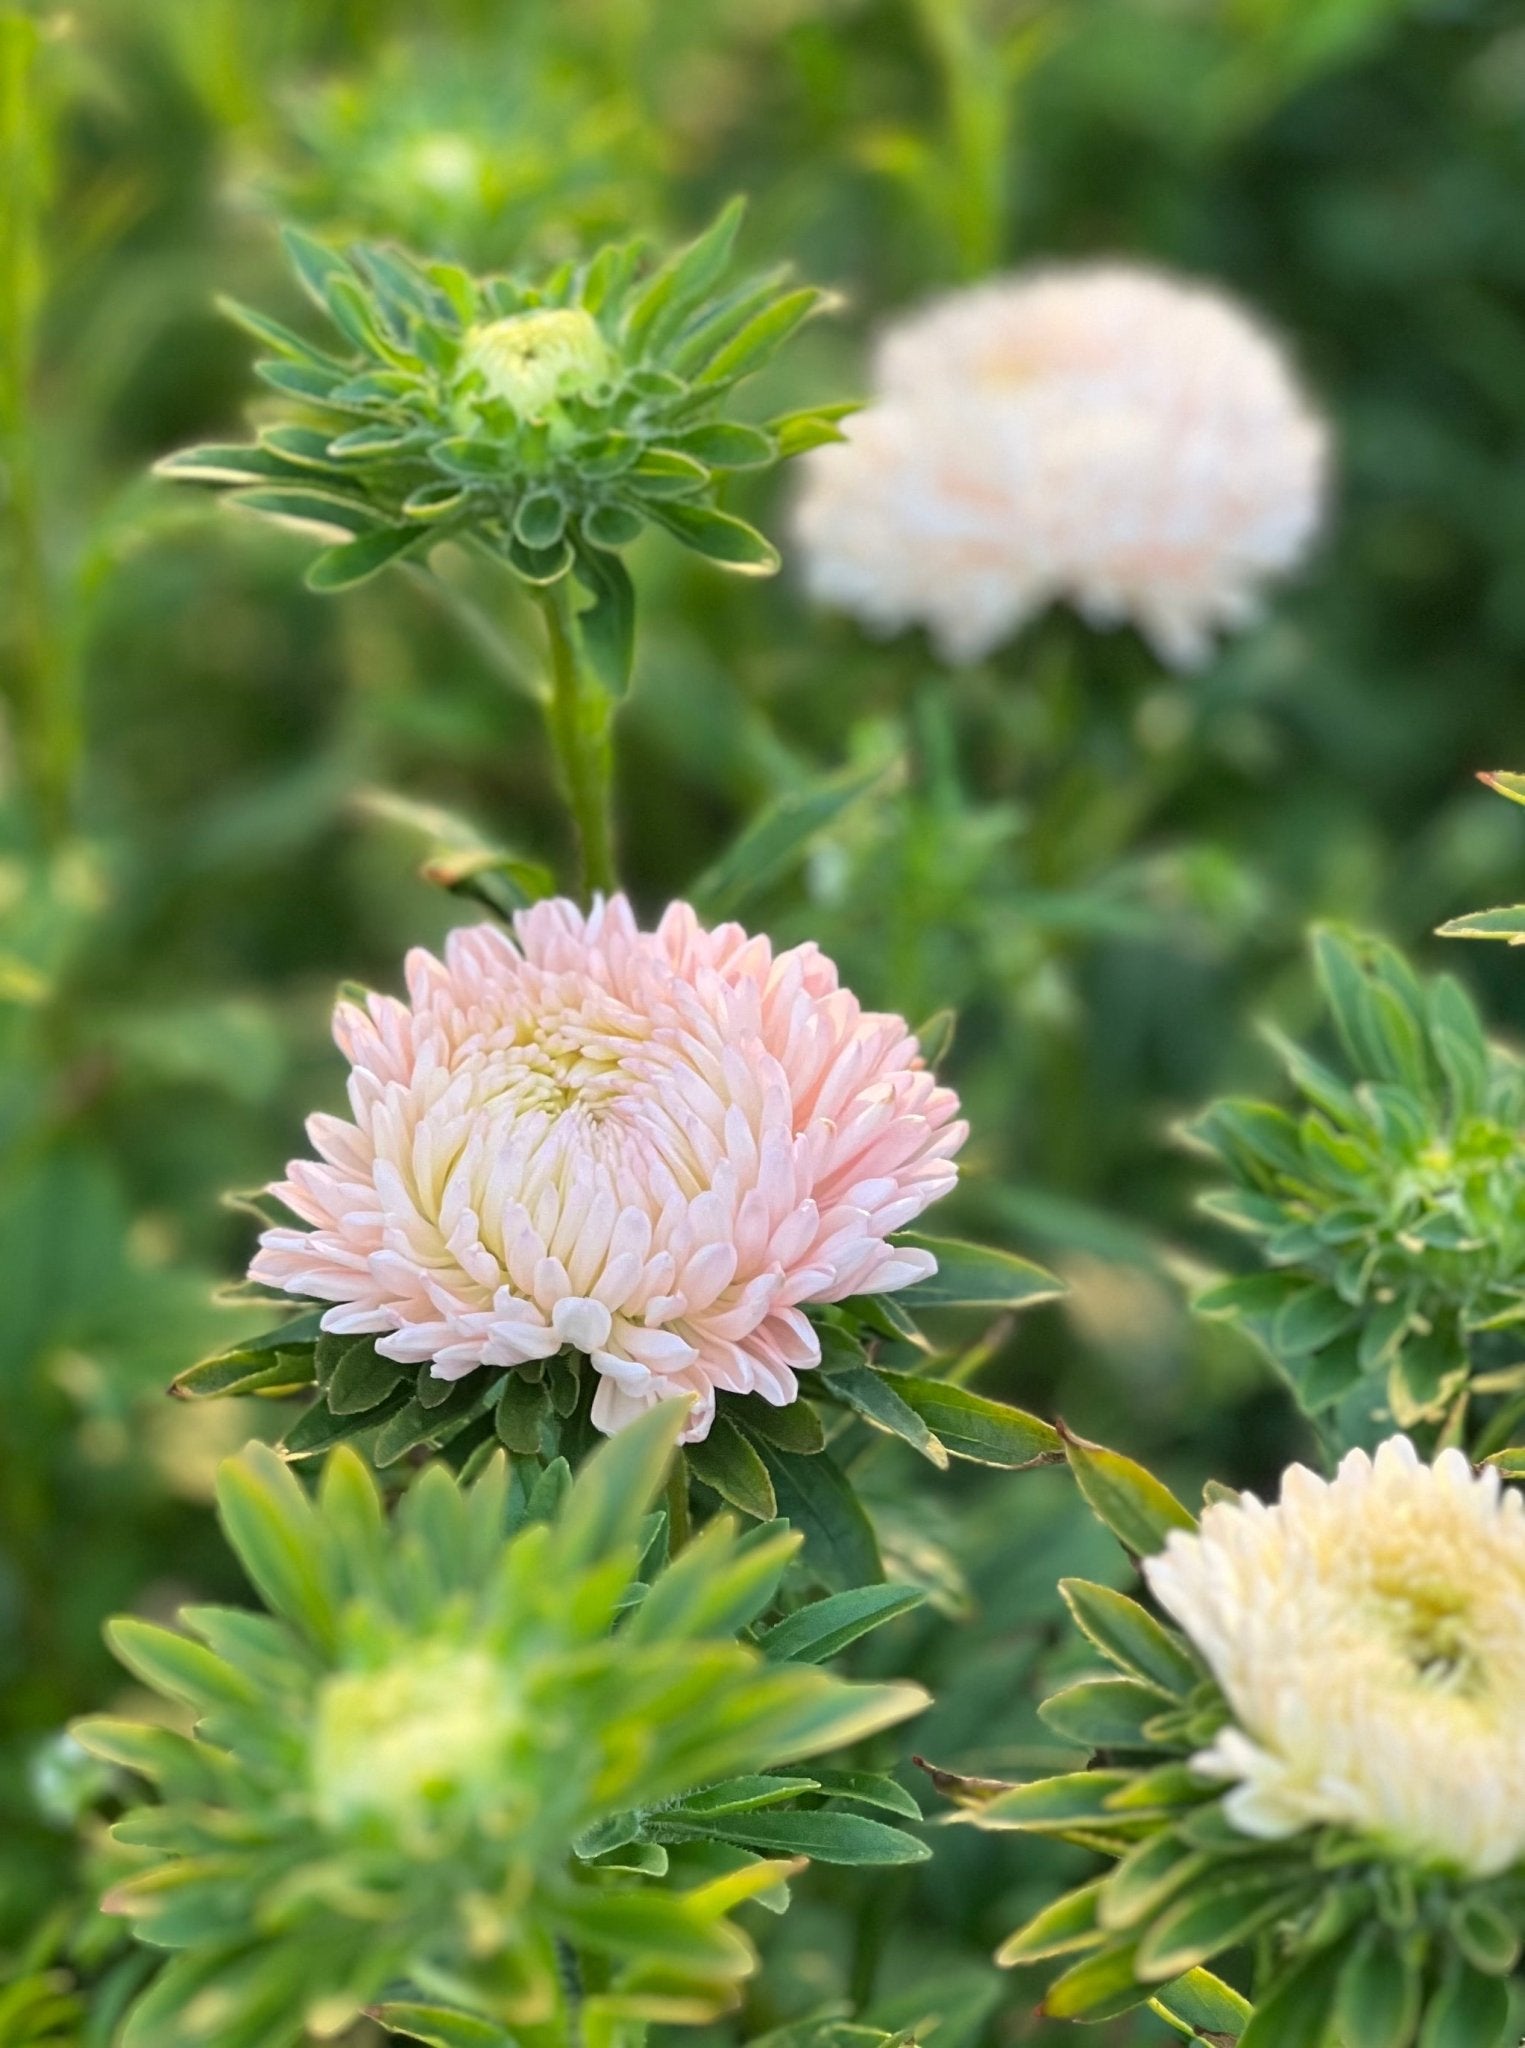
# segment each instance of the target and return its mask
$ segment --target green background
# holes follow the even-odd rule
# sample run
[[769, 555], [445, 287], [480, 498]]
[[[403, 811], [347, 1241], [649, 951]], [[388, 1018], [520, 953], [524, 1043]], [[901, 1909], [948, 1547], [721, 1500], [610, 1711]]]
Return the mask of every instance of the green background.
[[[915, 635], [881, 646], [806, 605], [789, 561], [773, 585], [730, 579], [655, 539], [632, 555], [643, 611], [635, 687], [618, 720], [624, 867], [644, 913], [681, 891], [763, 803], [847, 762], [886, 764], [880, 787], [741, 913], [782, 940], [818, 937], [868, 1004], [962, 1019], [947, 1069], [974, 1121], [964, 1186], [938, 1219], [1055, 1264], [1071, 1295], [995, 1338], [982, 1386], [1199, 1480], [1264, 1483], [1305, 1444], [1288, 1398], [1245, 1344], [1188, 1316], [1190, 1288], [1235, 1253], [1192, 1209], [1202, 1176], [1171, 1127], [1224, 1085], [1270, 1083], [1254, 1019], [1305, 1026], [1313, 1010], [1303, 931], [1314, 916], [1349, 918], [1466, 974], [1503, 1030], [1523, 1002], [1515, 957], [1431, 941], [1441, 918], [1524, 893], [1525, 821], [1472, 784], [1475, 769], [1525, 766], [1525, 23], [1486, 0], [1053, 0], [433, 0], [95, 0], [0, 16], [0, 670], [7, 706], [0, 830], [0, 1948], [66, 1890], [72, 1852], [28, 1770], [38, 1740], [121, 1685], [98, 1638], [104, 1613], [237, 1589], [206, 1508], [214, 1459], [269, 1417], [166, 1402], [167, 1378], [241, 1326], [211, 1289], [243, 1270], [254, 1225], [220, 1197], [271, 1177], [343, 1083], [325, 1020], [341, 977], [395, 987], [402, 952], [470, 914], [417, 878], [418, 843], [355, 802], [376, 787], [451, 807], [520, 851], [565, 866], [569, 851], [535, 711], [399, 577], [329, 601], [300, 588], [308, 546], [145, 474], [173, 446], [234, 435], [248, 416], [250, 345], [211, 305], [221, 290], [303, 323], [275, 238], [278, 219], [519, 269], [634, 229], [687, 234], [737, 190], [753, 196], [743, 253], [787, 260], [843, 296], [754, 394], [758, 412], [863, 393], [875, 325], [939, 288], [1053, 255], [1132, 254], [1221, 281], [1265, 315], [1334, 424], [1336, 480], [1327, 537], [1265, 621], [1189, 679], [1164, 674], [1135, 639], [1049, 620], [980, 668], [946, 673]], [[893, 1560], [939, 1588], [935, 1608], [888, 1631], [867, 1662], [924, 1678], [941, 1702], [915, 1739], [941, 1762], [1017, 1773], [1044, 1760], [1034, 1674], [1066, 1654], [1052, 1585], [1061, 1572], [1121, 1573], [1060, 1478], [938, 1475], [895, 1453], [868, 1476]], [[944, 2010], [942, 2042], [1031, 2040], [1036, 1981], [998, 1977], [985, 1959], [1050, 1879], [1037, 1851], [951, 1830], [914, 1878], [810, 1878], [737, 2033], [849, 1996], [888, 2023]], [[788, 474], [743, 508], [784, 539]], [[1142, 2043], [1165, 2035], [1140, 2021], [1092, 2037]]]

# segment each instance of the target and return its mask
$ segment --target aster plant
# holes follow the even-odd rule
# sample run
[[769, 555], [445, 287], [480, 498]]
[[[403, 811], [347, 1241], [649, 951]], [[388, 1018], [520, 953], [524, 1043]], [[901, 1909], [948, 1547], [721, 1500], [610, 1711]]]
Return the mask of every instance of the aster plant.
[[609, 803], [611, 708], [630, 680], [636, 601], [622, 552], [649, 526], [728, 570], [770, 575], [780, 559], [766, 537], [719, 502], [726, 483], [832, 438], [843, 407], [812, 408], [758, 425], [735, 415], [735, 393], [824, 302], [815, 287], [789, 287], [779, 271], [733, 283], [728, 276], [742, 205], [730, 204], [702, 237], [653, 268], [643, 243], [623, 243], [534, 279], [473, 276], [454, 263], [416, 261], [398, 249], [364, 244], [345, 255], [294, 229], [285, 246], [301, 284], [336, 331], [324, 345], [241, 305], [227, 310], [269, 350], [256, 372], [278, 399], [279, 415], [249, 445], [192, 447], [161, 462], [160, 474], [231, 491], [238, 505], [327, 538], [306, 576], [314, 590], [341, 591], [400, 561], [423, 565], [434, 548], [450, 540], [493, 558], [536, 600], [545, 624], [548, 679], [541, 696], [580, 835], [586, 885], [605, 890], [615, 882]]
[[1420, 980], [1391, 945], [1326, 928], [1314, 934], [1315, 968], [1343, 1063], [1336, 1069], [1271, 1031], [1271, 1041], [1302, 1101], [1296, 1110], [1246, 1098], [1221, 1101], [1190, 1125], [1187, 1135], [1229, 1171], [1232, 1184], [1204, 1196], [1206, 1211], [1254, 1239], [1269, 1270], [1225, 1281], [1198, 1297], [1197, 1308], [1246, 1329], [1285, 1372], [1301, 1404], [1337, 1437], [1367, 1435], [1385, 1419], [1489, 1454], [1509, 1447], [1525, 1415], [1525, 1380], [1516, 1333], [1525, 1316], [1525, 1070], [1511, 1051], [1487, 1038], [1473, 1005], [1453, 977]]
[[806, 1605], [777, 1629], [751, 1634], [799, 1540], [780, 1528], [743, 1537], [721, 1520], [673, 1560], [663, 1516], [649, 1514], [682, 1414], [671, 1404], [644, 1416], [571, 1478], [564, 1465], [528, 1474], [495, 1452], [465, 1486], [436, 1464], [413, 1484], [390, 1522], [365, 1464], [346, 1448], [327, 1461], [315, 1502], [276, 1455], [255, 1446], [223, 1468], [218, 1491], [223, 1528], [269, 1612], [200, 1607], [183, 1611], [179, 1630], [132, 1618], [112, 1627], [115, 1652], [143, 1685], [194, 1718], [190, 1731], [105, 1717], [78, 1725], [84, 1746], [155, 1788], [111, 1830], [126, 1867], [105, 1902], [164, 1963], [129, 2011], [122, 2048], [269, 2048], [338, 2035], [368, 2012], [399, 2036], [428, 2043], [547, 2044], [636, 2041], [647, 2022], [701, 2023], [732, 2005], [756, 1958], [737, 1911], [752, 1899], [780, 1908], [803, 1857], [853, 1864], [915, 1862], [926, 1848], [897, 1823], [917, 1810], [892, 1778], [801, 1764], [896, 1724], [925, 1703], [915, 1685], [846, 1683], [817, 1661], [907, 1603], [905, 1593]]
[[[1062, 1588], [1077, 1627], [1105, 1667], [1052, 1695], [1039, 1712], [1075, 1756], [1075, 1768], [1019, 1785], [933, 1773], [973, 1826], [1066, 1841], [1105, 1859], [1102, 1869], [1018, 1928], [997, 1955], [1006, 1966], [1056, 1964], [1042, 2010], [1054, 2018], [1099, 2021], [1146, 2003], [1187, 2039], [1281, 2048], [1504, 2048], [1525, 1910], [1525, 1694], [1525, 1502], [1491, 1468], [1479, 1474], [1453, 1449], [1426, 1465], [1403, 1437], [1348, 1454], [1331, 1482], [1293, 1466], [1273, 1506], [1214, 1487], [1199, 1524], [1157, 1480], [1130, 1461], [1072, 1439], [1068, 1449], [1083, 1493], [1141, 1565], [1153, 1608], [1105, 1586], [1071, 1579]], [[1206, 1967], [1229, 1956], [1247, 1971], [1248, 1998]]]
[[572, 1456], [663, 1400], [687, 1399], [684, 1463], [706, 1493], [763, 1520], [791, 1511], [812, 1531], [812, 1559], [842, 1582], [879, 1576], [873, 1534], [828, 1445], [855, 1425], [902, 1438], [941, 1467], [953, 1456], [1016, 1467], [1059, 1454], [1049, 1426], [942, 1377], [914, 1315], [961, 1305], [1010, 1310], [1051, 1296], [1052, 1276], [1011, 1254], [910, 1233], [905, 1227], [952, 1186], [966, 1125], [901, 1018], [865, 1012], [814, 945], [781, 952], [732, 923], [707, 930], [683, 903], [644, 933], [623, 897], [585, 913], [560, 899], [451, 935], [442, 960], [417, 949], [407, 960], [408, 1002], [381, 995], [339, 1005], [334, 1031], [349, 1060], [352, 1121], [317, 1115], [308, 1124], [317, 1159], [294, 1162], [272, 1192], [300, 1221], [267, 1228], [250, 1271], [255, 1282], [320, 1304], [268, 1334], [191, 1368], [176, 1385], [184, 1395], [316, 1393], [285, 1438], [287, 1451], [306, 1457], [357, 1434], [383, 1466], [430, 1444], [460, 1463], [494, 1439], [523, 1455]]

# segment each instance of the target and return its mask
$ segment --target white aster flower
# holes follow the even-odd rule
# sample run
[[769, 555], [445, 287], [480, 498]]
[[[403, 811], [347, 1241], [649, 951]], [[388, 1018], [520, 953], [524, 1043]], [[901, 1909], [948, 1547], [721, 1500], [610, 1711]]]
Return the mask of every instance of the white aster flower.
[[1278, 1839], [1319, 1823], [1348, 1829], [1403, 1857], [1484, 1878], [1525, 1859], [1525, 1501], [1490, 1468], [1476, 1474], [1460, 1451], [1446, 1450], [1428, 1467], [1405, 1438], [1395, 1436], [1371, 1457], [1352, 1451], [1331, 1483], [1296, 1465], [1284, 1477], [1279, 1503], [1268, 1507], [1251, 1496], [1207, 1508], [1198, 1535], [1178, 1534], [1144, 1567], [1150, 1587], [1202, 1653], [1235, 1718], [1193, 1763], [1202, 1773], [1233, 1781], [1224, 1803], [1230, 1819], [1247, 1834]]
[[1187, 668], [1206, 658], [1214, 631], [1253, 619], [1263, 584], [1301, 560], [1321, 520], [1327, 432], [1301, 394], [1279, 349], [1238, 305], [1218, 291], [1129, 264], [1051, 268], [966, 289], [936, 301], [890, 328], [875, 357], [875, 402], [846, 424], [847, 441], [810, 454], [795, 519], [811, 593], [887, 634], [921, 623], [947, 660], [978, 661], [1050, 602], [1069, 601], [1094, 625], [1132, 621], [1168, 664]]
[[419, 949], [407, 957], [408, 1003], [380, 995], [338, 1006], [334, 1034], [351, 1063], [351, 1122], [320, 1114], [307, 1127], [319, 1160], [293, 1162], [275, 1193], [308, 1227], [267, 1231], [250, 1275], [289, 1292], [330, 1302], [325, 1329], [376, 1336], [379, 1353], [454, 1380], [482, 1366], [511, 1368], [573, 1347], [600, 1374], [592, 1420], [611, 1432], [663, 1397], [693, 1395], [687, 1438], [708, 1433], [718, 1388], [791, 1403], [798, 1371], [820, 1363], [819, 1340], [801, 1305], [902, 1288], [936, 1270], [931, 1253], [887, 1241], [955, 1182], [954, 1156], [966, 1135], [956, 1096], [927, 1069], [902, 1018], [865, 1012], [814, 944], [779, 953], [734, 923], [706, 931], [687, 904], [673, 904], [654, 933], [642, 933], [619, 896], [585, 914], [567, 901], [543, 902], [515, 918], [513, 936], [490, 924], [451, 933], [442, 961]]

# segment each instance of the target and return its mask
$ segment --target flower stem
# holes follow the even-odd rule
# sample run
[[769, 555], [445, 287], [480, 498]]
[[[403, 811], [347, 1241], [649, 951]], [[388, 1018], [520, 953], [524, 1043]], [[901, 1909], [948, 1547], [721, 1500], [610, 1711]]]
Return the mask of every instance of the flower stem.
[[691, 1535], [687, 1463], [681, 1445], [674, 1453], [666, 1484], [665, 1499], [668, 1521], [668, 1556], [673, 1559], [686, 1545]]
[[550, 661], [550, 693], [546, 708], [551, 735], [557, 752], [579, 842], [582, 894], [609, 893], [617, 887], [613, 847], [611, 726], [613, 705], [609, 694], [582, 658], [568, 580], [565, 576], [539, 593], [546, 624]]
[[0, 212], [0, 472], [8, 480], [0, 510], [0, 569], [6, 585], [3, 670], [23, 775], [43, 832], [57, 839], [67, 828], [82, 743], [74, 657], [65, 635], [44, 547], [36, 454], [31, 427], [31, 382], [44, 272], [43, 206], [48, 144], [38, 25], [24, 13], [0, 7], [0, 183], [7, 200]]

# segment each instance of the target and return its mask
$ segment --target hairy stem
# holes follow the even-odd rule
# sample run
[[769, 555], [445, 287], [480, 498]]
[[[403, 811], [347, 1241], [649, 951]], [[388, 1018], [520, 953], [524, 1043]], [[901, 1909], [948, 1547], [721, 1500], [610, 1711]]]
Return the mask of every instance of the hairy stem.
[[540, 601], [546, 622], [550, 660], [550, 693], [546, 711], [578, 837], [581, 864], [580, 883], [584, 898], [596, 892], [610, 893], [617, 885], [613, 847], [612, 802], [612, 700], [582, 657], [567, 577], [541, 591]]

